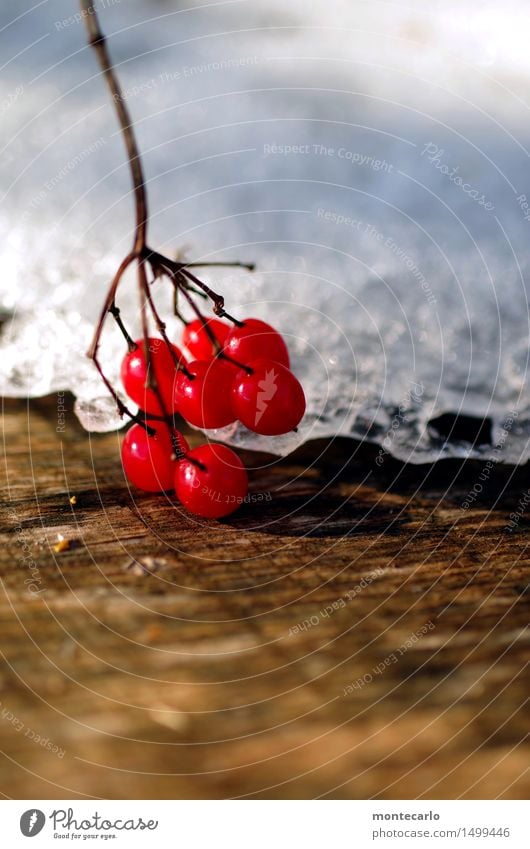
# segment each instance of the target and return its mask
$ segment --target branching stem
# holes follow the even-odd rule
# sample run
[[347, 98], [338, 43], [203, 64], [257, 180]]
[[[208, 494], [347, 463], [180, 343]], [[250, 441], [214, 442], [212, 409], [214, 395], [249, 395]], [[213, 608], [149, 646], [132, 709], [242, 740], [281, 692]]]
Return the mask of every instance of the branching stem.
[[133, 252], [139, 256], [146, 247], [148, 212], [147, 197], [143, 170], [132, 122], [128, 108], [124, 99], [122, 89], [116, 74], [107, 48], [106, 39], [100, 28], [98, 16], [94, 7], [93, 0], [80, 0], [82, 10], [87, 30], [89, 45], [94, 48], [114, 105], [125, 144], [134, 190], [136, 213], [136, 222]]
[[[135, 226], [132, 250], [121, 263], [111, 283], [87, 354], [93, 361], [102, 379], [115, 401], [120, 415], [126, 414], [153, 434], [154, 430], [146, 424], [146, 414], [134, 415], [123, 402], [104, 373], [98, 358], [98, 351], [105, 321], [110, 312], [132, 352], [138, 346], [127, 331], [116, 303], [116, 294], [125, 273], [134, 262], [137, 267], [137, 279], [140, 307], [143, 347], [147, 370], [147, 389], [151, 389], [156, 395], [162, 415], [161, 419], [168, 425], [173, 436], [175, 451], [179, 450], [174, 434], [175, 426], [172, 410], [168, 410], [160, 391], [153, 366], [149, 340], [148, 309], [177, 369], [183, 370], [191, 380], [193, 376], [177, 358], [151, 295], [147, 269], [151, 269], [154, 279], [169, 277], [175, 292], [175, 314], [180, 317], [177, 307], [177, 294], [181, 292], [199, 318], [218, 356], [229, 358], [220, 350], [217, 340], [207, 324], [207, 319], [196, 305], [191, 293], [211, 299], [214, 313], [231, 321], [238, 326], [244, 325], [225, 311], [223, 296], [215, 292], [198, 278], [190, 269], [201, 267], [238, 267], [253, 271], [255, 265], [238, 262], [182, 262], [170, 259], [147, 246], [148, 205], [144, 173], [131, 117], [107, 47], [106, 39], [100, 28], [98, 16], [92, 0], [79, 0], [87, 31], [88, 43], [95, 52], [112, 100], [126, 149], [134, 193], [135, 211]], [[250, 371], [245, 365], [235, 364]]]

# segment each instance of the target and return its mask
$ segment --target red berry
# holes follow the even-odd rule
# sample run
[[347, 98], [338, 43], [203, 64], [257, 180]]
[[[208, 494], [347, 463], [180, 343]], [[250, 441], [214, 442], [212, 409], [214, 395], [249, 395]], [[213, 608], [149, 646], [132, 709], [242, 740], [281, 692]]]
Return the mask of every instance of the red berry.
[[[122, 443], [121, 452], [123, 468], [127, 479], [138, 488], [151, 492], [157, 492], [172, 489], [174, 485], [175, 451], [169, 429], [165, 424], [156, 422], [156, 433], [152, 436], [139, 424], [133, 425], [128, 431]], [[188, 444], [182, 435], [177, 431], [173, 431], [179, 447], [184, 454], [188, 451]]]
[[293, 373], [286, 367], [269, 359], [261, 358], [247, 363], [253, 373], [249, 375], [242, 370], [235, 377], [233, 388], [234, 409], [239, 420], [251, 431], [265, 435], [280, 435], [295, 429], [304, 415], [306, 404], [303, 388]]
[[[212, 358], [216, 352], [212, 343], [200, 319], [195, 319], [185, 326], [182, 337], [182, 344], [196, 360], [206, 360]], [[222, 347], [231, 328], [228, 324], [218, 319], [209, 318], [206, 323]]]
[[[146, 387], [148, 372], [143, 340], [138, 340], [133, 351], [126, 354], [122, 362], [121, 375], [124, 388], [127, 394], [141, 409], [150, 414], [160, 416], [164, 413], [154, 391]], [[177, 372], [175, 362], [164, 340], [157, 338], [148, 338], [151, 366], [167, 413], [175, 413], [174, 398], [174, 388]], [[176, 346], [172, 345], [177, 361], [181, 361], [185, 366], [186, 362], [181, 352]]]
[[185, 458], [177, 463], [175, 473], [175, 489], [177, 497], [190, 512], [205, 518], [218, 518], [228, 515], [236, 510], [244, 500], [248, 490], [248, 481], [246, 471], [239, 457], [227, 446], [209, 443], [201, 446], [190, 451]]
[[192, 425], [204, 428], [219, 428], [234, 422], [236, 418], [232, 401], [232, 389], [234, 377], [234, 371], [225, 361], [217, 359], [206, 361], [195, 361], [187, 366], [187, 371], [195, 377], [191, 380], [185, 373], [179, 372], [176, 385], [175, 396], [175, 402], [181, 415]]
[[224, 345], [225, 353], [245, 366], [252, 360], [265, 357], [275, 362], [280, 363], [288, 368], [290, 363], [287, 347], [281, 335], [273, 327], [258, 319], [249, 318], [244, 320], [242, 327], [237, 326], [232, 329], [226, 338]]

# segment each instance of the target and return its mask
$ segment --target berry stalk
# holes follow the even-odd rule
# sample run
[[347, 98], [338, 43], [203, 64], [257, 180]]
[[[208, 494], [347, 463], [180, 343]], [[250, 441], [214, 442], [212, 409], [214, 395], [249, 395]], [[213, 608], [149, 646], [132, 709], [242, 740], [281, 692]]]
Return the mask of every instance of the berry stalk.
[[[128, 415], [135, 423], [122, 441], [122, 463], [127, 479], [139, 488], [151, 492], [174, 489], [181, 503], [190, 511], [205, 518], [219, 518], [229, 515], [246, 499], [248, 487], [247, 474], [239, 457], [228, 446], [209, 444], [191, 450], [176, 427], [175, 414], [179, 413], [192, 425], [207, 429], [224, 427], [239, 421], [256, 433], [273, 436], [295, 430], [305, 411], [305, 397], [301, 386], [289, 367], [289, 354], [283, 338], [274, 328], [257, 318], [240, 321], [226, 311], [224, 298], [193, 273], [197, 267], [236, 267], [252, 271], [255, 265], [238, 262], [187, 262], [169, 258], [147, 245], [148, 207], [144, 173], [132, 121], [92, 0], [80, 0], [90, 46], [94, 49], [117, 116], [128, 159], [135, 205], [135, 222], [132, 249], [122, 261], [111, 281], [88, 353], [115, 402], [120, 416]], [[121, 378], [126, 393], [140, 408], [136, 416], [128, 409], [104, 372], [97, 353], [108, 314], [112, 316], [129, 348], [121, 364]], [[189, 363], [167, 335], [166, 325], [155, 304], [151, 289], [160, 279], [170, 284], [175, 315], [183, 321], [188, 352], [198, 358]], [[116, 302], [120, 283], [135, 265], [142, 337], [136, 340], [128, 332]], [[185, 300], [197, 318], [188, 323], [178, 311], [179, 295]], [[209, 300], [217, 319], [207, 318], [196, 303], [198, 297]], [[159, 337], [149, 336], [152, 323]]]
[[95, 51], [112, 99], [119, 122], [127, 153], [134, 190], [136, 213], [136, 223], [133, 253], [139, 256], [144, 252], [146, 244], [148, 217], [148, 205], [144, 174], [133, 125], [120, 83], [115, 72], [107, 47], [106, 39], [100, 28], [98, 16], [92, 0], [79, 0], [86, 26], [89, 44]]
[[[202, 266], [239, 267], [253, 270], [255, 265], [236, 262], [220, 262], [190, 263], [173, 260], [149, 248], [147, 244], [148, 204], [144, 172], [132, 120], [108, 50], [106, 38], [101, 29], [97, 12], [90, 0], [79, 0], [87, 32], [88, 43], [95, 51], [101, 71], [113, 103], [127, 154], [135, 202], [135, 225], [132, 249], [121, 263], [111, 284], [97, 324], [93, 340], [87, 354], [93, 361], [105, 385], [114, 399], [120, 416], [127, 415], [152, 435], [153, 431], [141, 416], [134, 415], [123, 402], [105, 374], [98, 357], [98, 350], [106, 319], [109, 314], [114, 318], [131, 351], [137, 346], [126, 328], [116, 303], [118, 289], [125, 273], [132, 264], [136, 264], [142, 323], [143, 348], [146, 360], [148, 386], [156, 395], [166, 423], [170, 428], [174, 427], [172, 412], [167, 409], [154, 371], [149, 342], [148, 310], [177, 369], [181, 371], [191, 380], [193, 376], [187, 369], [184, 362], [176, 358], [164, 324], [155, 306], [150, 290], [151, 283], [160, 278], [168, 278], [175, 291], [175, 306], [178, 293], [182, 293], [202, 323], [206, 333], [210, 333], [207, 319], [194, 301], [191, 292], [205, 296], [212, 301], [214, 312], [229, 319], [238, 327], [242, 323], [224, 311], [224, 298], [200, 280], [190, 269]], [[148, 280], [147, 267], [152, 272], [153, 281]]]

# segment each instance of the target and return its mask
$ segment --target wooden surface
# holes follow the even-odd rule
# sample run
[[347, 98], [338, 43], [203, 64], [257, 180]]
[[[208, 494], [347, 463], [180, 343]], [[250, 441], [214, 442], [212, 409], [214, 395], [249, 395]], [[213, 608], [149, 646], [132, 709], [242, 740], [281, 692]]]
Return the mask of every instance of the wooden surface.
[[[252, 493], [262, 495], [224, 523], [198, 524], [157, 497], [129, 493], [122, 478], [116, 434], [87, 437], [68, 411], [64, 433], [57, 433], [57, 398], [4, 402], [5, 494], [1, 546], [0, 791], [13, 798], [219, 798], [234, 797], [289, 798], [523, 798], [529, 792], [528, 697], [528, 504], [511, 533], [505, 526], [528, 487], [528, 471], [494, 470], [479, 499], [466, 510], [461, 505], [481, 474], [481, 464], [444, 463], [432, 468], [405, 468], [387, 458], [380, 469], [374, 462], [376, 451], [350, 442], [314, 443], [282, 463], [264, 465], [251, 474]], [[54, 553], [58, 533], [73, 542], [69, 551]]]

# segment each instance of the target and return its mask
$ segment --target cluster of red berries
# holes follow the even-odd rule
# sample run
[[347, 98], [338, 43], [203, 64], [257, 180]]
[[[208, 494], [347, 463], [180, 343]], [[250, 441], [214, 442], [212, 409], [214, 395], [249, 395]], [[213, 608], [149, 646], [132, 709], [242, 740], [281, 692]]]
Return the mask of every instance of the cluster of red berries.
[[182, 344], [194, 359], [189, 362], [179, 348], [159, 338], [148, 338], [148, 351], [143, 340], [136, 342], [124, 358], [120, 369], [125, 392], [143, 410], [148, 428], [136, 423], [128, 431], [122, 444], [122, 461], [126, 477], [137, 487], [152, 492], [174, 489], [178, 498], [189, 511], [203, 517], [219, 518], [233, 512], [244, 500], [249, 488], [246, 471], [238, 455], [224, 445], [209, 443], [191, 450], [181, 433], [172, 425], [172, 417], [179, 413], [189, 424], [206, 429], [221, 428], [238, 420], [255, 433], [272, 436], [295, 430], [305, 413], [305, 398], [302, 386], [290, 369], [289, 354], [282, 336], [271, 326], [260, 320], [249, 318], [232, 326], [218, 319], [195, 320], [186, 325], [182, 337]]

